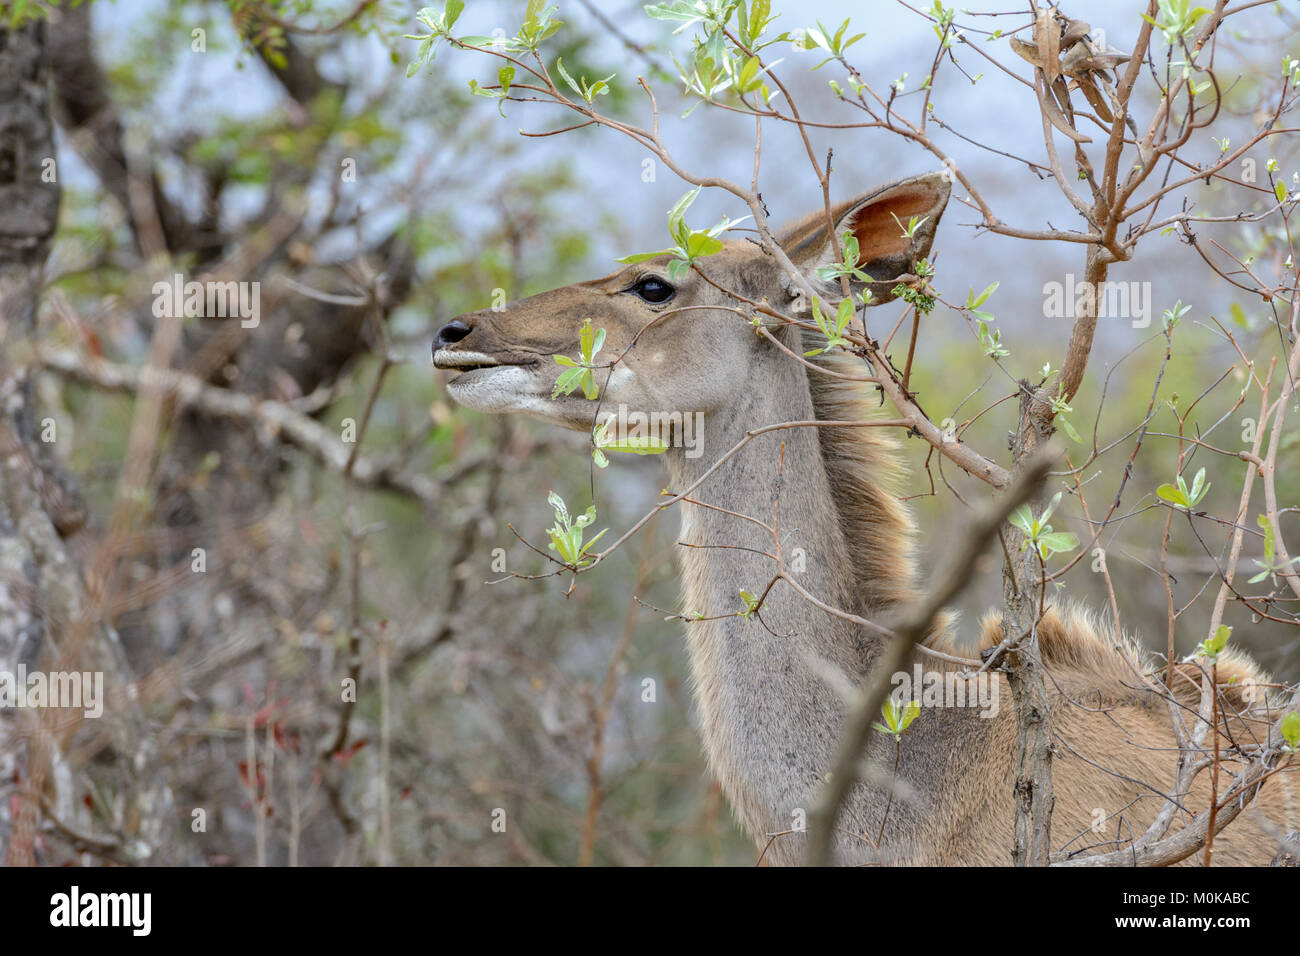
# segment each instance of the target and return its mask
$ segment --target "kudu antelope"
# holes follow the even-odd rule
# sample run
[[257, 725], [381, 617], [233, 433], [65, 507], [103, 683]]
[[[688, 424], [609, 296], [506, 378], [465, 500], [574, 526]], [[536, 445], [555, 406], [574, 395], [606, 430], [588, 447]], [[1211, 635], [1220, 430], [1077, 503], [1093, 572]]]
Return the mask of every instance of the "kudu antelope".
[[[607, 331], [605, 356], [621, 356], [603, 387], [603, 407], [704, 415], [704, 453], [693, 457], [674, 446], [663, 455], [674, 489], [685, 489], [754, 427], [791, 421], [863, 419], [874, 404], [859, 386], [809, 371], [729, 308], [738, 304], [719, 287], [788, 311], [802, 306], [791, 283], [757, 243], [737, 239], [698, 264], [700, 270], [670, 281], [666, 256], [626, 267], [608, 276], [457, 318], [437, 331], [434, 365], [458, 372], [447, 388], [459, 404], [490, 412], [522, 412], [569, 429], [592, 430], [596, 404], [579, 393], [551, 397], [559, 371], [553, 355], [577, 356], [583, 320]], [[780, 518], [786, 551], [800, 546], [807, 556], [800, 583], [824, 603], [871, 618], [916, 594], [912, 521], [898, 498], [894, 444], [877, 428], [799, 428], [772, 431], [748, 443], [694, 494], [714, 508], [681, 502], [680, 541], [703, 546], [679, 549], [686, 610], [708, 616], [736, 610], [742, 587], [757, 593], [773, 575], [768, 531], [737, 515], [771, 516], [781, 442], [785, 443]], [[881, 647], [874, 633], [820, 610], [781, 582], [765, 597], [760, 621], [735, 615], [686, 624], [686, 638], [705, 751], [738, 817], [761, 847], [814, 806], [839, 737], [844, 680], [861, 681]], [[1057, 735], [1053, 847], [1109, 849], [1146, 830], [1174, 779], [1176, 754], [1170, 707], [1136, 675], [1144, 660], [1134, 644], [1116, 639], [1082, 612], [1064, 606], [1049, 613], [1039, 628]], [[989, 719], [971, 707], [925, 708], [904, 737], [896, 781], [880, 771], [852, 790], [835, 840], [836, 860], [950, 865], [1010, 863], [1017, 736], [1010, 692], [998, 675], [1001, 708]], [[890, 185], [834, 209], [837, 234], [850, 229], [858, 239], [861, 269], [873, 279], [876, 303], [889, 300], [892, 281], [928, 253], [950, 190], [945, 176], [933, 173]], [[1275, 835], [1300, 823], [1292, 782], [1279, 773], [1213, 844], [1219, 864], [1266, 863], [1276, 850]], [[839, 297], [814, 271], [832, 257], [824, 210], [809, 217], [778, 240], [792, 262], [829, 301]], [[1242, 656], [1220, 658], [1219, 676], [1239, 708], [1238, 689], [1247, 678], [1264, 679]], [[804, 836], [787, 832], [766, 849], [769, 863], [794, 864], [803, 858]], [[797, 355], [805, 350], [799, 328], [773, 321], [770, 333]], [[1177, 820], [1208, 808], [1203, 772]], [[895, 744], [876, 735], [871, 765], [892, 768]], [[1194, 721], [1200, 685], [1185, 674], [1178, 689]], [[1000, 627], [992, 617], [982, 625], [981, 648], [1000, 642]], [[818, 360], [850, 372], [861, 364], [828, 354]], [[914, 216], [924, 220], [909, 240], [898, 227]], [[893, 800], [877, 850], [872, 848], [892, 789]], [[933, 671], [935, 659], [918, 656], [920, 666]], [[930, 642], [957, 647], [942, 633]], [[1104, 815], [1104, 835], [1091, 828]]]

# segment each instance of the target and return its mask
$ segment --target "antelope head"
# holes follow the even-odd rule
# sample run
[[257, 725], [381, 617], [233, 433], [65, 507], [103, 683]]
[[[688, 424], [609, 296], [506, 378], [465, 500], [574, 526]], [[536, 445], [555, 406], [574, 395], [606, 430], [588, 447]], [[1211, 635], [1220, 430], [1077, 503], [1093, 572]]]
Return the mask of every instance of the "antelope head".
[[[605, 406], [622, 404], [637, 410], [666, 409], [708, 415], [741, 401], [762, 361], [779, 356], [779, 350], [734, 310], [743, 304], [724, 289], [792, 315], [809, 309], [797, 286], [755, 241], [726, 239], [719, 253], [697, 261], [698, 270], [670, 280], [667, 255], [630, 265], [605, 277], [560, 288], [492, 309], [461, 315], [439, 329], [432, 347], [435, 367], [459, 373], [449, 382], [449, 394], [463, 406], [491, 412], [521, 412], [568, 428], [590, 430], [595, 406], [579, 392], [553, 397], [558, 376], [566, 370], [553, 357], [578, 358], [585, 319], [607, 334], [595, 365], [622, 356], [612, 370], [596, 372]], [[889, 301], [896, 277], [912, 272], [915, 261], [927, 255], [951, 188], [947, 172], [926, 174], [886, 186], [833, 209], [837, 236], [851, 231], [859, 246], [858, 270], [870, 277], [874, 303]], [[779, 237], [780, 246], [823, 301], [839, 299], [839, 283], [822, 281], [815, 270], [834, 258], [824, 210], [819, 210]], [[855, 279], [855, 293], [868, 285]]]

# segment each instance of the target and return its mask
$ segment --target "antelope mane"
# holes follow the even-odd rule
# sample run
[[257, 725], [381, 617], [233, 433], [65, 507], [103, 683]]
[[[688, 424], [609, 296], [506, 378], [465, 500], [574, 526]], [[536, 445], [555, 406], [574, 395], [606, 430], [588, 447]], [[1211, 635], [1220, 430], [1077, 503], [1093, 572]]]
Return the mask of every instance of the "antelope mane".
[[[898, 498], [905, 472], [900, 459], [900, 444], [880, 428], [831, 427], [818, 429], [821, 453], [832, 496], [845, 539], [856, 593], [861, 596], [863, 611], [878, 611], [912, 599], [916, 594], [915, 525], [909, 508]], [[809, 372], [809, 386], [817, 421], [867, 421], [878, 415], [869, 385]], [[838, 374], [861, 374], [862, 365], [846, 353], [824, 353], [810, 361]], [[817, 344], [805, 336], [808, 348]]]

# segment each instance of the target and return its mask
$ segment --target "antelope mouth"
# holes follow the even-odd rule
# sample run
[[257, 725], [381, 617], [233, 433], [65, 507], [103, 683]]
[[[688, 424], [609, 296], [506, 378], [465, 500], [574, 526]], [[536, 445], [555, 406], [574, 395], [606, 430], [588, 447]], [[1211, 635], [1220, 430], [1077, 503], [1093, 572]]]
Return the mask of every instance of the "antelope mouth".
[[538, 365], [537, 361], [512, 362], [499, 360], [483, 353], [475, 352], [455, 351], [448, 349], [439, 349], [434, 353], [433, 364], [437, 369], [458, 372], [462, 375], [472, 372], [498, 368], [518, 368], [531, 369]]

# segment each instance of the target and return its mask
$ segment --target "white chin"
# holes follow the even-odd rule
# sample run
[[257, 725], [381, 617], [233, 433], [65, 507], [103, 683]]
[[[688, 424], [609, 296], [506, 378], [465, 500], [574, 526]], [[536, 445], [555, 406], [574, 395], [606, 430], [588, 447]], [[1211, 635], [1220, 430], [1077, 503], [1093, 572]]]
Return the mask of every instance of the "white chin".
[[492, 413], [523, 412], [542, 415], [549, 404], [546, 396], [536, 391], [535, 374], [519, 366], [501, 366], [474, 370], [460, 374], [449, 382], [448, 391], [454, 400], [469, 408]]

